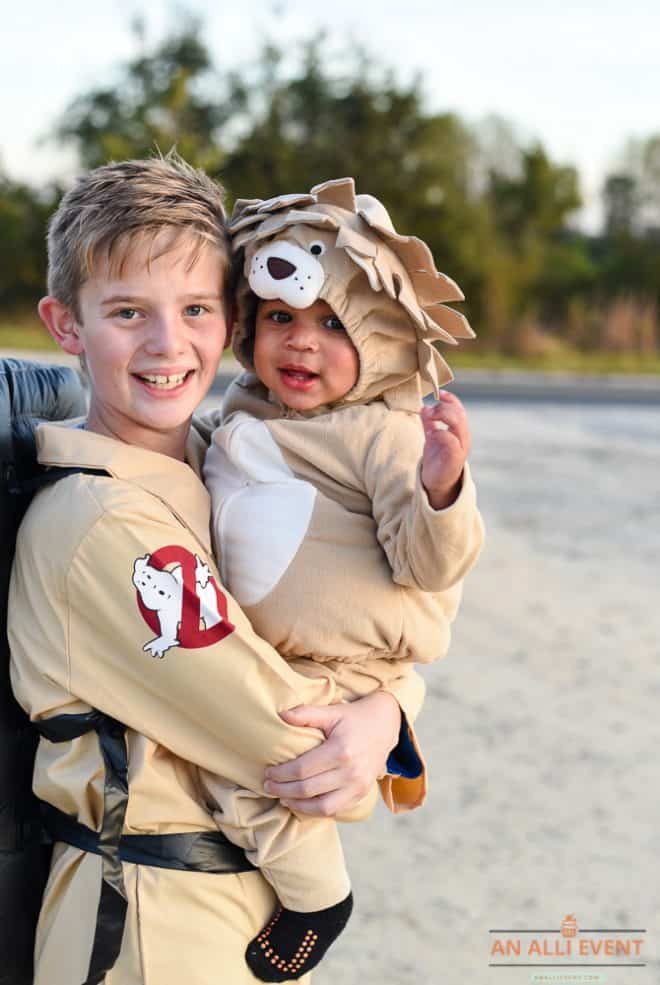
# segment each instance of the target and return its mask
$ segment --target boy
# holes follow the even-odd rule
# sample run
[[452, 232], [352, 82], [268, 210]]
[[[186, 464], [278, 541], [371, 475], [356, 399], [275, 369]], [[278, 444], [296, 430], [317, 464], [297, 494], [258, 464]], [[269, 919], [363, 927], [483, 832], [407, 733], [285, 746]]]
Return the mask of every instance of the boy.
[[[278, 712], [301, 703], [327, 704], [335, 699], [331, 682], [301, 679], [257, 636], [216, 575], [209, 539], [209, 497], [194, 470], [206, 449], [190, 427], [191, 415], [213, 380], [225, 339], [227, 249], [221, 189], [176, 157], [104, 166], [83, 176], [63, 199], [49, 229], [49, 296], [40, 303], [40, 316], [63, 349], [84, 359], [91, 394], [87, 421], [38, 429], [39, 461], [61, 477], [35, 496], [19, 532], [10, 596], [11, 675], [16, 696], [41, 733], [33, 780], [56, 845], [37, 932], [34, 985], [181, 985], [203, 985], [219, 976], [235, 985], [255, 981], [244, 960], [246, 944], [265, 923], [274, 906], [273, 892], [245, 855], [219, 834], [214, 818], [233, 812], [236, 788], [249, 788], [251, 800], [242, 800], [251, 829], [244, 841], [257, 861], [265, 845], [279, 849], [269, 874], [286, 908], [261, 937], [259, 972], [287, 980], [311, 969], [340, 930], [350, 909], [349, 885], [333, 822], [297, 818], [264, 794], [263, 769], [315, 747], [319, 736], [283, 722]], [[391, 695], [381, 694], [369, 711], [385, 757], [396, 741], [400, 717]], [[200, 790], [199, 768], [213, 779], [218, 797]], [[399, 690], [408, 705], [409, 681]], [[261, 951], [270, 950], [266, 972]]]
[[[233, 351], [248, 371], [231, 386], [223, 406], [224, 422], [214, 435], [203, 473], [213, 501], [213, 535], [222, 576], [260, 634], [278, 649], [293, 668], [312, 679], [332, 678], [342, 699], [351, 702], [396, 678], [413, 661], [430, 662], [446, 654], [464, 576], [478, 556], [484, 534], [467, 463], [470, 433], [460, 401], [437, 388], [452, 377], [431, 341], [473, 335], [463, 317], [440, 302], [463, 298], [455, 284], [436, 271], [429, 249], [417, 239], [397, 235], [384, 207], [370, 196], [355, 196], [352, 178], [317, 185], [309, 194], [238, 203], [230, 224], [237, 262], [243, 269]], [[424, 798], [424, 778], [407, 787], [407, 807], [417, 806]], [[422, 410], [422, 396], [434, 388], [440, 403]]]

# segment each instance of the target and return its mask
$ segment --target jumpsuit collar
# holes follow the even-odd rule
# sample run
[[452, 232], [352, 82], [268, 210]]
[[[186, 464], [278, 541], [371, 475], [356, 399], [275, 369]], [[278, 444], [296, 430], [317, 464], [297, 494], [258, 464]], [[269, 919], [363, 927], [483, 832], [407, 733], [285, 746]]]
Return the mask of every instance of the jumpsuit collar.
[[38, 461], [44, 466], [81, 467], [104, 470], [114, 477], [136, 485], [162, 501], [192, 533], [207, 553], [211, 553], [210, 530], [210, 497], [200, 478], [200, 468], [203, 457], [201, 446], [203, 439], [193, 431], [189, 433], [186, 445], [186, 462], [182, 462], [163, 454], [151, 451], [102, 435], [82, 429], [80, 420], [41, 424], [37, 431], [37, 447]]

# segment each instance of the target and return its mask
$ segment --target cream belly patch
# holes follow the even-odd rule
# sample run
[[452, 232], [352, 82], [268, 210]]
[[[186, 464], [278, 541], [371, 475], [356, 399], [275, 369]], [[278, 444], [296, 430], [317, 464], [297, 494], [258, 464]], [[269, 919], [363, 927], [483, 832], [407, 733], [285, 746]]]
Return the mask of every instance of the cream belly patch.
[[239, 604], [245, 606], [255, 605], [268, 596], [288, 569], [306, 536], [314, 509], [317, 491], [311, 484], [296, 477], [284, 459], [266, 424], [244, 413], [238, 413], [215, 436], [204, 465], [205, 481], [217, 491], [217, 501], [223, 505], [214, 511], [213, 520], [221, 578]]

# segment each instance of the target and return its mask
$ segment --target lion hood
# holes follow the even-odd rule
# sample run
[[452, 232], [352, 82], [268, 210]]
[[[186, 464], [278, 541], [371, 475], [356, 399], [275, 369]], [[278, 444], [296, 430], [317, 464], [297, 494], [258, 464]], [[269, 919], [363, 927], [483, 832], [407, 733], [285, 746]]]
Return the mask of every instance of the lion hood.
[[317, 185], [307, 194], [286, 195], [267, 200], [237, 200], [228, 228], [242, 273], [237, 291], [237, 317], [233, 339], [234, 354], [245, 367], [254, 372], [250, 346], [254, 314], [254, 296], [279, 299], [296, 308], [306, 308], [319, 298], [326, 301], [343, 323], [359, 355], [360, 371], [355, 386], [338, 403], [345, 406], [382, 397], [390, 407], [417, 411], [422, 397], [453, 379], [451, 371], [433, 343], [455, 344], [458, 339], [475, 337], [464, 316], [444, 303], [463, 300], [463, 294], [453, 280], [437, 271], [429, 247], [417, 237], [398, 235], [384, 206], [370, 195], [356, 195], [353, 178], [342, 178]]

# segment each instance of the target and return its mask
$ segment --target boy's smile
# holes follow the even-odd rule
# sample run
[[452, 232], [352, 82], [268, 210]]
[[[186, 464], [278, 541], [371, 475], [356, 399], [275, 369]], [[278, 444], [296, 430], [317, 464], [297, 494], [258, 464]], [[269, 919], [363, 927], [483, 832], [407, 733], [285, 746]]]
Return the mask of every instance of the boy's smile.
[[80, 320], [74, 319], [61, 343], [68, 350], [83, 355], [92, 387], [87, 428], [147, 448], [182, 458], [190, 419], [213, 381], [225, 341], [226, 327], [222, 292], [224, 264], [216, 248], [204, 245], [191, 266], [193, 242], [187, 237], [167, 249], [166, 230], [151, 244], [140, 244], [133, 249], [119, 272], [111, 268], [106, 259], [98, 259], [93, 275], [82, 286], [79, 293]]
[[302, 412], [312, 410], [319, 406], [334, 403], [350, 391], [357, 381], [359, 373], [359, 357], [341, 322], [327, 303], [320, 299], [305, 309], [297, 309], [277, 300], [260, 301], [257, 309], [254, 354], [255, 370], [259, 378], [285, 406]]

